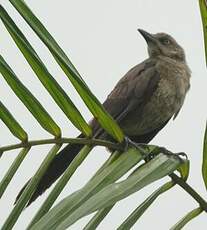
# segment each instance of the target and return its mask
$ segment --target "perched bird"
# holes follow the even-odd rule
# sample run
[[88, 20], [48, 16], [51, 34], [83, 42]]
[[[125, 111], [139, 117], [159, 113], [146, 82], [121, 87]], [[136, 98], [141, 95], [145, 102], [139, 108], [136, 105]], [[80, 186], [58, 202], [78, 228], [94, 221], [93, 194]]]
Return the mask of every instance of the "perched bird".
[[[152, 139], [168, 122], [172, 117], [175, 119], [183, 104], [186, 94], [190, 87], [190, 78], [191, 74], [185, 58], [185, 54], [183, 48], [176, 42], [174, 38], [167, 34], [163, 33], [152, 34], [140, 29], [138, 30], [147, 42], [148, 48], [149, 58], [137, 65], [127, 72], [123, 78], [121, 78], [113, 90], [109, 95], [103, 105], [108, 112], [118, 123], [127, 137], [134, 142], [139, 143], [149, 143]], [[31, 203], [57, 180], [70, 164], [83, 146], [79, 144], [70, 144], [57, 154], [44, 175], [40, 181], [36, 190], [29, 201], [28, 205]], [[90, 123], [93, 130], [93, 136], [96, 138], [111, 140], [111, 137], [103, 130], [94, 118]], [[17, 197], [17, 201], [27, 184], [22, 189]], [[79, 137], [83, 137], [82, 133]]]

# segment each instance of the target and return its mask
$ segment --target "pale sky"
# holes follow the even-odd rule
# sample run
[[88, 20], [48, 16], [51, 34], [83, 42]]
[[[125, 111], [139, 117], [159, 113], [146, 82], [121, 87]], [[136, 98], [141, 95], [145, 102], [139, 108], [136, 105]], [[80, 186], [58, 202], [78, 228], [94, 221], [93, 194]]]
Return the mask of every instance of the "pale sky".
[[[103, 102], [118, 80], [133, 66], [147, 58], [146, 44], [141, 35], [137, 32], [137, 28], [141, 28], [153, 33], [164, 32], [171, 34], [185, 50], [188, 63], [192, 72], [191, 87], [183, 107], [175, 121], [171, 121], [157, 136], [151, 143], [166, 147], [175, 152], [187, 152], [191, 163], [190, 177], [188, 181], [203, 197], [207, 199], [207, 194], [201, 177], [202, 147], [207, 110], [206, 102], [207, 92], [206, 94], [207, 81], [201, 21], [199, 12], [198, 1], [176, 0], [172, 1], [158, 0], [133, 0], [129, 1], [119, 0], [90, 0], [86, 1], [76, 0], [61, 0], [57, 1], [43, 0], [26, 0], [26, 2], [46, 27], [73, 62], [92, 91]], [[20, 79], [32, 92], [38, 98], [62, 129], [63, 136], [70, 137], [75, 137], [78, 132], [55, 104], [34, 74], [2, 24], [0, 24], [1, 41], [0, 45], [1, 53]], [[154, 229], [164, 230], [168, 229], [189, 211], [197, 207], [199, 205], [184, 191], [177, 186], [157, 199], [132, 229]], [[69, 95], [88, 121], [91, 117], [90, 113], [75, 92], [68, 79], [60, 69], [45, 47], [7, 0], [1, 0], [1, 2], [32, 44], [52, 74]], [[26, 158], [0, 201], [0, 223], [2, 223], [11, 211], [14, 198], [23, 185], [34, 173], [50, 148], [50, 146], [34, 147]], [[38, 139], [50, 137], [39, 125], [10, 89], [1, 77], [0, 82], [0, 99], [10, 110], [22, 125], [29, 135], [29, 139]], [[102, 230], [115, 230], [135, 208], [162, 183], [170, 179], [165, 179], [150, 185], [118, 203], [97, 229]], [[109, 155], [104, 148], [96, 148], [77, 171], [59, 197], [56, 203], [72, 192], [82, 187]], [[21, 230], [25, 228], [48, 194], [48, 190], [41, 198], [23, 212], [13, 230]], [[0, 160], [0, 180], [19, 151], [6, 152]], [[1, 122], [0, 124], [1, 132], [0, 146], [18, 142]], [[203, 213], [184, 228], [186, 230], [203, 229], [206, 224], [206, 214]], [[80, 220], [68, 229], [81, 230], [89, 220], [91, 215]]]

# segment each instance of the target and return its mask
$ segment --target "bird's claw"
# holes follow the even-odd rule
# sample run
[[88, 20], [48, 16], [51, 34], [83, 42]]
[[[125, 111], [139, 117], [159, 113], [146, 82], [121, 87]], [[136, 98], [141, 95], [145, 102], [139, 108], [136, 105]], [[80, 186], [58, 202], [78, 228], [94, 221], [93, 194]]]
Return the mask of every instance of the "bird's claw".
[[166, 149], [167, 148], [161, 147], [159, 149], [160, 152], [166, 155], [176, 156], [180, 158], [181, 160], [182, 158], [180, 157], [185, 157], [187, 161], [188, 159], [188, 158], [187, 154], [183, 152], [173, 153]]
[[187, 154], [183, 152], [178, 152], [180, 153], [175, 153], [179, 158], [181, 156], [186, 158], [187, 161], [188, 159], [188, 158]]

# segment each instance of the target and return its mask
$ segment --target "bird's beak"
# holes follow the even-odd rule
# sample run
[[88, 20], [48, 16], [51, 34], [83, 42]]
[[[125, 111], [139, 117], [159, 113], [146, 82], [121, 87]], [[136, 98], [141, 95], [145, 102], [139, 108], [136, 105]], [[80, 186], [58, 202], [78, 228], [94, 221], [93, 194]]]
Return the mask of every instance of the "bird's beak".
[[156, 43], [156, 38], [151, 34], [141, 29], [138, 29], [138, 30], [144, 38], [145, 39], [147, 43]]

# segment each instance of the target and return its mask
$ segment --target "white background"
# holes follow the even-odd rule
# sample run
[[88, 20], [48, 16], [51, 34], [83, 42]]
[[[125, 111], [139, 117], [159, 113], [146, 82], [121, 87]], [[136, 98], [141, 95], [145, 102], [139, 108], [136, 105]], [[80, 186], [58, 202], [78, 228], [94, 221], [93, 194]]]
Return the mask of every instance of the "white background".
[[[199, 12], [198, 1], [134, 0], [129, 1], [117, 0], [90, 0], [86, 1], [76, 0], [43, 1], [39, 0], [26, 0], [27, 3], [54, 37], [78, 69], [94, 94], [103, 102], [115, 84], [131, 67], [147, 58], [147, 51], [145, 41], [137, 31], [138, 27], [153, 33], [160, 32], [166, 32], [172, 35], [185, 49], [188, 63], [192, 71], [191, 88], [181, 112], [175, 121], [171, 121], [151, 143], [166, 147], [175, 152], [183, 151], [187, 153], [191, 162], [191, 168], [189, 182], [203, 197], [207, 198], [201, 176], [202, 146], [207, 111], [206, 98], [207, 81], [201, 21]], [[1, 53], [17, 75], [41, 102], [61, 127], [64, 136], [73, 137], [78, 133], [56, 105], [42, 86], [17, 48], [2, 24], [0, 22], [0, 45]], [[177, 186], [164, 194], [153, 204], [132, 229], [154, 229], [164, 230], [168, 229], [189, 211], [197, 207], [197, 203], [187, 194]], [[32, 44], [52, 74], [70, 96], [87, 120], [92, 117], [71, 86], [70, 82], [57, 65], [46, 48], [9, 3], [7, 0], [1, 2]], [[15, 197], [22, 186], [33, 174], [51, 146], [34, 147], [26, 158], [0, 201], [0, 223], [2, 223], [11, 211]], [[37, 139], [50, 137], [39, 125], [10, 89], [1, 77], [0, 82], [0, 99], [10, 110], [29, 134], [30, 139]], [[119, 226], [132, 210], [161, 184], [169, 178], [167, 178], [145, 188], [141, 191], [132, 195], [118, 204], [98, 227], [99, 230], [108, 229], [112, 230]], [[107, 159], [108, 154], [104, 148], [96, 148], [72, 178], [58, 199], [58, 202], [64, 197], [84, 185], [97, 168]], [[25, 229], [29, 221], [48, 194], [48, 191], [23, 212], [14, 229], [19, 230]], [[0, 160], [0, 177], [2, 177], [17, 155], [18, 151], [6, 152]], [[19, 142], [9, 132], [7, 128], [1, 122], [0, 146]], [[203, 213], [184, 228], [185, 230], [205, 229], [206, 223], [206, 214]], [[82, 219], [69, 229], [81, 230], [92, 216]]]

